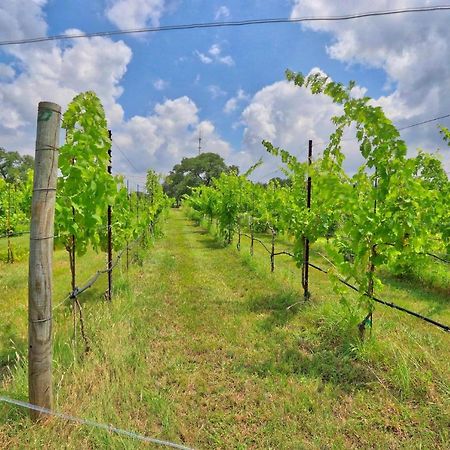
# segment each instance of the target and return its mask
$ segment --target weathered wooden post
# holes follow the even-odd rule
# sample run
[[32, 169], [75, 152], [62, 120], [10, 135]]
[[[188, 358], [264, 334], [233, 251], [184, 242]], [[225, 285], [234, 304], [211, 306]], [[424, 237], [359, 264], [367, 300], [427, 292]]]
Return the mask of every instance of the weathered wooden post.
[[[40, 102], [38, 108], [35, 159], [30, 234], [28, 318], [29, 349], [28, 353], [29, 399], [30, 403], [45, 408], [51, 409], [52, 405], [52, 277], [54, 218], [58, 163], [58, 150], [61, 110], [59, 105], [48, 102]], [[32, 410], [31, 415], [32, 419], [36, 420], [40, 418], [42, 413]]]

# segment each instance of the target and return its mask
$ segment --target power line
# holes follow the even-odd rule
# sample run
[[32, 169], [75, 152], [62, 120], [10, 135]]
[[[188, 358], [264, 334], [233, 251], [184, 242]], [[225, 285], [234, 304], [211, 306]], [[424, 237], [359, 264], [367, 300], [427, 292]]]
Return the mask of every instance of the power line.
[[265, 178], [271, 175], [273, 175], [282, 172], [280, 168], [278, 168], [270, 172], [264, 174], [260, 176], [257, 180], [257, 182], [259, 182]]
[[439, 120], [444, 119], [450, 117], [450, 114], [447, 114], [442, 116], [427, 120], [410, 125], [399, 128], [396, 130], [400, 131], [411, 128], [421, 125], [433, 122]]
[[[422, 125], [430, 123], [450, 117], [450, 114], [445, 114], [434, 118], [419, 122], [404, 126], [404, 127], [397, 128], [398, 131], [402, 131], [408, 129]], [[358, 139], [355, 137], [348, 137], [350, 138], [344, 138], [340, 140], [342, 141], [353, 141]], [[313, 143], [315, 144], [313, 145], [327, 145], [328, 143], [324, 141], [318, 141]]]
[[141, 181], [146, 181], [146, 176], [142, 175], [138, 175], [133, 173], [123, 172], [116, 172], [116, 174], [121, 175], [125, 178], [129, 179], [130, 178]]
[[131, 168], [135, 170], [136, 172], [140, 172], [139, 169], [137, 169], [131, 161], [126, 155], [125, 152], [122, 151], [120, 147], [117, 143], [113, 141], [113, 145], [115, 145], [119, 151], [129, 164]]
[[[444, 119], [450, 117], [450, 114], [446, 114], [441, 116], [430, 119], [423, 121], [411, 124], [403, 127], [397, 128], [397, 131], [400, 131], [426, 124], [434, 122], [438, 120]], [[350, 138], [342, 139], [342, 141], [349, 141], [358, 139], [355, 137]]]
[[450, 5], [442, 5], [440, 6], [419, 7], [389, 10], [375, 11], [335, 16], [316, 16], [292, 18], [277, 18], [251, 19], [236, 21], [210, 22], [170, 25], [120, 30], [103, 31], [88, 33], [81, 33], [46, 36], [13, 40], [0, 41], [0, 46], [12, 45], [16, 45], [82, 38], [113, 36], [131, 34], [181, 30], [234, 27], [254, 25], [293, 23], [332, 21], [344, 21], [372, 17], [394, 15], [409, 13], [422, 13], [436, 11], [446, 11], [450, 10]]

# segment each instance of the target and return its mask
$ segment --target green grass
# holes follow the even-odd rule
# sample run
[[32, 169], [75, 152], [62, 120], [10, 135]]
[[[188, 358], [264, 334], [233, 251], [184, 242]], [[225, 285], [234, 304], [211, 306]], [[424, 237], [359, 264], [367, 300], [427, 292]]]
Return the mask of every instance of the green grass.
[[[449, 336], [429, 325], [388, 308], [376, 309], [373, 336], [362, 343], [358, 341], [356, 325], [364, 315], [351, 292], [344, 303], [337, 298], [326, 275], [311, 270], [311, 301], [301, 301], [300, 272], [288, 257], [277, 257], [275, 274], [270, 273], [268, 256], [257, 243], [253, 259], [248, 254], [248, 241], [243, 241], [240, 253], [233, 247], [224, 247], [212, 234], [188, 220], [179, 209], [171, 211], [166, 226], [166, 235], [149, 249], [140, 249], [138, 261], [129, 272], [115, 275], [116, 291], [112, 305], [101, 300], [104, 282], [81, 297], [93, 351], [83, 358], [80, 343], [74, 357], [70, 310], [67, 305], [56, 311], [54, 361], [55, 409], [141, 433], [203, 449], [441, 448], [449, 448], [450, 399], [448, 359], [450, 355]], [[0, 345], [3, 364], [1, 394], [26, 400], [26, 260], [9, 266], [0, 262], [1, 315], [3, 324]], [[23, 410], [0, 403], [0, 448], [139, 448], [137, 441], [54, 419], [43, 425], [32, 424]], [[448, 297], [415, 284], [395, 280], [386, 284], [379, 296], [450, 323]], [[55, 252], [55, 298], [63, 298], [69, 287], [68, 262], [63, 250]], [[84, 281], [104, 260], [104, 256], [90, 254], [80, 260], [80, 280]]]

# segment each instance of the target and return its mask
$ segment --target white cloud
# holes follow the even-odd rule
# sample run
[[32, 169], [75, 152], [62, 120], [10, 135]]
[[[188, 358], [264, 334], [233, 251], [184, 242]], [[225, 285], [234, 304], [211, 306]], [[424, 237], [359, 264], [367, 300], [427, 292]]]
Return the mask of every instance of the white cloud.
[[[54, 42], [36, 45], [8, 47], [4, 50], [14, 58], [13, 63], [2, 65], [2, 72], [8, 76], [0, 78], [0, 134], [2, 138], [2, 145], [8, 149], [17, 149], [24, 153], [33, 153], [35, 137], [33, 133], [38, 102], [44, 100], [53, 101], [65, 108], [69, 101], [81, 91], [94, 90], [100, 97], [106, 110], [110, 125], [121, 123], [123, 116], [123, 109], [116, 101], [123, 91], [119, 83], [125, 72], [132, 55], [131, 50], [121, 41], [115, 42], [106, 38], [97, 37], [72, 41], [63, 47]], [[19, 38], [25, 36], [45, 35], [47, 28], [41, 8], [45, 3], [20, 1], [3, 4], [0, 13], [0, 38]], [[18, 67], [16, 72], [12, 67]], [[71, 32], [80, 30], [66, 30]]]
[[159, 91], [161, 91], [165, 89], [169, 86], [169, 82], [165, 80], [161, 79], [156, 79], [153, 83], [154, 88]]
[[221, 53], [221, 49], [219, 45], [217, 44], [213, 44], [208, 51], [209, 54], [215, 57], [218, 57]]
[[229, 66], [233, 66], [235, 64], [233, 58], [229, 55], [226, 56], [220, 57], [219, 56], [218, 61], [221, 63]]
[[120, 29], [127, 29], [140, 28], [144, 27], [150, 23], [153, 26], [159, 26], [161, 16], [165, 11], [165, 0], [113, 0], [108, 3], [108, 6], [105, 12], [108, 19]]
[[2, 63], [0, 63], [0, 81], [1, 79], [5, 80], [9, 79], [14, 78], [15, 74], [15, 72], [14, 68], [6, 64]]
[[[168, 171], [184, 156], [194, 156], [197, 151], [197, 135], [201, 127], [205, 151], [214, 151], [228, 158], [231, 154], [231, 148], [218, 134], [213, 124], [199, 119], [197, 106], [187, 96], [157, 104], [149, 116], [136, 116], [124, 121], [123, 111], [118, 99], [122, 92], [121, 82], [132, 56], [131, 49], [121, 41], [115, 42], [106, 38], [97, 37], [73, 41], [63, 46], [53, 43], [27, 47], [17, 47], [9, 53], [14, 56], [14, 65], [21, 69], [15, 73], [11, 65], [0, 65], [3, 74], [10, 78], [0, 80], [0, 134], [3, 146], [11, 150], [18, 150], [22, 153], [33, 153], [35, 137], [34, 131], [38, 101], [45, 100], [56, 102], [64, 109], [73, 97], [81, 91], [94, 90], [99, 96], [104, 106], [113, 135], [113, 140], [143, 174], [150, 166], [159, 171]], [[12, 1], [0, 13], [0, 24], [4, 21], [15, 24], [12, 28], [0, 27], [1, 38], [6, 38], [38, 35], [47, 32], [42, 12], [37, 6], [18, 1], [19, 7]], [[119, 152], [113, 152], [113, 165], [116, 172], [129, 172], [128, 164]], [[165, 80], [155, 80], [155, 85], [162, 88]]]
[[239, 89], [234, 97], [231, 97], [226, 103], [223, 109], [223, 111], [227, 114], [229, 114], [233, 112], [237, 109], [240, 102], [245, 101], [249, 99], [249, 96], [241, 89]]
[[198, 57], [202, 63], [206, 64], [210, 64], [214, 62], [230, 66], [233, 66], [235, 63], [233, 59], [230, 55], [222, 55], [222, 49], [218, 43], [211, 45], [208, 51], [208, 55], [202, 53], [197, 50], [194, 52]]
[[224, 6], [220, 6], [216, 11], [215, 16], [215, 20], [226, 19], [230, 17], [230, 11], [228, 7]]
[[[145, 116], [134, 116], [114, 133], [114, 140], [127, 155], [134, 165], [144, 173], [148, 167], [155, 167], [159, 171], [167, 173], [183, 157], [191, 157], [197, 155], [197, 140], [199, 131], [201, 128], [204, 151], [213, 151], [228, 159], [231, 154], [231, 149], [228, 143], [222, 140], [218, 135], [213, 124], [208, 121], [200, 121], [198, 114], [198, 108], [190, 98], [185, 96], [172, 100], [167, 100], [156, 105], [152, 114]], [[125, 171], [129, 169], [123, 162], [119, 161], [118, 170]]]
[[212, 99], [216, 99], [220, 97], [224, 96], [227, 94], [226, 91], [222, 90], [219, 86], [215, 85], [209, 85], [207, 88], [207, 89], [210, 94], [212, 98]]
[[32, 59], [28, 53], [18, 56], [22, 70], [17, 76], [5, 82], [0, 82], [0, 97], [3, 111], [9, 111], [8, 115], [13, 111], [12, 119], [4, 118], [3, 124], [6, 128], [15, 129], [26, 126], [34, 121], [38, 102], [45, 99], [54, 101], [65, 107], [72, 97], [81, 91], [94, 90], [100, 97], [108, 114], [111, 124], [122, 120], [123, 110], [116, 102], [122, 91], [119, 83], [131, 58], [131, 51], [122, 41], [116, 42], [103, 38], [93, 38], [76, 41], [73, 45], [64, 49], [54, 46], [49, 49], [35, 48]]
[[[387, 75], [386, 85], [394, 88], [393, 92], [376, 99], [395, 123], [402, 126], [444, 114], [450, 111], [450, 98], [448, 94], [450, 90], [450, 42], [449, 15], [446, 11], [416, 14], [407, 14], [342, 22], [318, 22], [304, 23], [304, 27], [317, 31], [330, 33], [332, 40], [327, 50], [331, 57], [346, 63], [356, 63], [383, 70]], [[361, 11], [361, 2], [357, 0], [348, 0], [343, 8], [342, 2], [332, 2], [325, 0], [296, 0], [292, 12], [292, 16], [339, 15], [349, 12]], [[411, 149], [424, 144], [428, 149], [444, 146], [434, 125], [413, 128], [404, 134]], [[376, 10], [423, 6], [424, 2], [417, 0], [378, 0]], [[448, 168], [450, 168], [450, 151], [448, 147], [443, 154]], [[427, 6], [441, 4], [435, 0], [427, 0]]]
[[[246, 156], [249, 162], [255, 162], [262, 156], [268, 163], [269, 167], [275, 168], [280, 165], [279, 159], [274, 158], [267, 154], [260, 142], [264, 139], [269, 140], [274, 145], [284, 148], [302, 160], [306, 160], [306, 152], [308, 140], [312, 138], [316, 155], [324, 148], [329, 136], [334, 129], [330, 118], [342, 112], [341, 107], [333, 104], [330, 98], [311, 94], [309, 90], [298, 87], [286, 81], [280, 81], [263, 88], [255, 94], [241, 116], [241, 123], [245, 126], [242, 150], [246, 152]], [[348, 141], [345, 146], [344, 152], [347, 157], [345, 167], [352, 172], [362, 161], [356, 142]], [[267, 164], [257, 172], [267, 172]]]
[[211, 64], [213, 61], [213, 59], [202, 53], [196, 50], [195, 50], [194, 54], [195, 53], [202, 63], [207, 64]]
[[15, 0], [13, 1], [2, 2], [0, 9], [0, 36], [2, 40], [17, 39], [21, 39], [32, 36], [41, 36], [46, 34], [47, 30], [47, 25], [44, 19], [44, 14], [41, 8], [46, 4], [46, 0], [40, 1]]

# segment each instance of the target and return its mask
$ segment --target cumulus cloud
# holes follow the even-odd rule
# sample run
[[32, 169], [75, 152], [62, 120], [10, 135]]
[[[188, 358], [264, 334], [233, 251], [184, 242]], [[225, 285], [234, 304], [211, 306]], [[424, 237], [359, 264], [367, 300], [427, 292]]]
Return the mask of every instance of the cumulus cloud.
[[[17, 0], [13, 1], [3, 2], [0, 9], [0, 37], [5, 40], [22, 39], [31, 36], [38, 36], [45, 35], [47, 31], [47, 25], [45, 21], [42, 8], [46, 4], [46, 0], [36, 1]], [[10, 51], [13, 48], [9, 47]]]
[[[33, 151], [35, 138], [33, 134], [36, 118], [37, 104], [43, 100], [55, 101], [65, 108], [72, 98], [81, 91], [94, 90], [102, 100], [111, 125], [121, 123], [123, 116], [123, 111], [117, 100], [123, 91], [119, 83], [125, 72], [132, 55], [131, 49], [121, 41], [115, 42], [106, 38], [97, 37], [73, 41], [63, 47], [54, 42], [41, 44], [34, 46], [18, 46], [2, 49], [14, 58], [12, 64], [2, 64], [0, 80], [0, 134], [3, 146], [9, 149], [15, 149], [29, 153]], [[46, 1], [32, 2], [20, 0], [3, 5], [0, 14], [0, 39], [18, 38], [45, 34], [47, 29], [42, 8]], [[79, 32], [79, 30], [67, 30], [67, 32]]]
[[8, 79], [14, 78], [15, 74], [15, 72], [14, 68], [6, 64], [2, 63], [0, 63], [0, 80], [3, 79], [3, 80]]
[[216, 43], [211, 46], [206, 54], [202, 53], [197, 50], [194, 52], [202, 63], [206, 64], [210, 64], [214, 62], [222, 64], [229, 66], [233, 66], [235, 63], [233, 59], [230, 55], [224, 55], [223, 56], [221, 46]]
[[105, 12], [108, 19], [120, 29], [126, 29], [141, 28], [150, 24], [153, 26], [159, 26], [161, 16], [165, 11], [165, 0], [113, 0], [108, 3], [108, 6]]
[[228, 7], [224, 6], [220, 6], [216, 11], [215, 16], [215, 20], [226, 19], [230, 17], [230, 11]]
[[[280, 164], [279, 160], [268, 155], [261, 144], [262, 139], [269, 140], [274, 145], [284, 148], [301, 160], [305, 160], [308, 140], [312, 138], [316, 156], [323, 150], [326, 145], [328, 137], [334, 129], [331, 119], [334, 115], [342, 113], [342, 108], [334, 104], [329, 97], [311, 94], [308, 89], [298, 87], [286, 81], [279, 81], [263, 88], [255, 94], [241, 116], [241, 122], [244, 126], [244, 137], [242, 149], [246, 154], [248, 162], [256, 162], [261, 156], [266, 161], [266, 165], [273, 168]], [[356, 142], [348, 141], [345, 146], [346, 161], [345, 166], [349, 171], [354, 171], [362, 161]], [[256, 174], [266, 171], [268, 167], [262, 167]]]
[[[205, 149], [216, 152], [229, 159], [232, 147], [219, 136], [212, 122], [200, 120], [197, 107], [191, 99], [183, 97], [158, 103], [148, 116], [135, 116], [125, 121], [122, 108], [118, 101], [122, 91], [121, 82], [132, 57], [131, 49], [121, 41], [115, 42], [107, 38], [96, 37], [73, 41], [63, 46], [53, 42], [31, 47], [16, 47], [9, 51], [20, 71], [15, 71], [12, 65], [4, 64], [0, 65], [0, 127], [1, 145], [11, 150], [18, 150], [25, 154], [34, 151], [36, 113], [38, 102], [44, 100], [56, 102], [64, 109], [74, 96], [82, 91], [93, 90], [98, 94], [105, 108], [109, 125], [112, 129], [113, 139], [137, 169], [143, 174], [149, 166], [166, 173], [184, 156], [195, 156], [197, 149], [196, 140], [201, 127]], [[0, 13], [0, 39], [6, 39], [45, 34], [47, 28], [40, 8], [45, 2], [30, 4], [24, 0], [7, 3]], [[129, 172], [130, 168], [120, 152], [115, 152], [113, 146], [113, 164], [115, 172]], [[167, 87], [166, 80], [158, 79], [154, 81], [155, 89]], [[80, 30], [66, 30], [72, 33]], [[5, 26], [12, 23], [13, 27]]]
[[[121, 107], [116, 101], [122, 92], [119, 82], [122, 77], [131, 58], [131, 51], [122, 41], [116, 42], [103, 38], [93, 38], [76, 41], [72, 46], [62, 49], [53, 45], [50, 49], [36, 48], [31, 59], [28, 55], [18, 55], [22, 70], [18, 75], [4, 82], [0, 82], [0, 99], [2, 103], [0, 133], [4, 127], [11, 132], [5, 134], [13, 138], [15, 133], [25, 133], [30, 123], [34, 123], [37, 105], [40, 100], [52, 100], [64, 107], [80, 91], [93, 90], [99, 95], [107, 112], [110, 123], [114, 124], [122, 121], [123, 111]], [[29, 144], [33, 143], [31, 138]]]
[[239, 89], [234, 97], [231, 97], [226, 103], [223, 109], [223, 111], [227, 114], [229, 114], [235, 111], [238, 107], [241, 102], [246, 101], [249, 99], [248, 93], [247, 95], [244, 90], [240, 89]]
[[[167, 173], [183, 157], [191, 157], [197, 155], [197, 140], [200, 128], [202, 135], [204, 150], [218, 153], [225, 158], [230, 158], [231, 148], [228, 143], [221, 139], [212, 123], [208, 121], [200, 121], [196, 104], [187, 95], [173, 100], [167, 100], [162, 103], [158, 103], [151, 114], [147, 116], [134, 116], [115, 132], [114, 139], [136, 167], [144, 172], [147, 167], [156, 167], [159, 171]], [[119, 170], [127, 171], [127, 166], [119, 161]]]
[[[418, 14], [407, 14], [384, 17], [363, 19], [349, 22], [313, 22], [303, 24], [306, 28], [322, 32], [328, 32], [332, 38], [327, 50], [331, 57], [343, 62], [351, 64], [356, 63], [383, 70], [387, 77], [387, 85], [392, 87], [392, 91], [375, 100], [399, 126], [441, 115], [450, 111], [450, 67], [448, 63], [450, 59], [449, 14], [444, 11]], [[338, 15], [361, 10], [361, 2], [356, 0], [345, 1], [345, 7], [339, 2], [331, 2], [324, 0], [296, 0], [292, 12], [293, 17], [308, 15]], [[403, 134], [412, 148], [422, 145], [430, 149], [444, 146], [434, 125], [414, 128]], [[379, 0], [376, 5], [378, 10], [423, 6], [423, 1], [415, 0]], [[447, 165], [450, 169], [450, 152], [447, 148], [443, 153]], [[440, 1], [428, 0], [427, 6], [438, 5]]]

